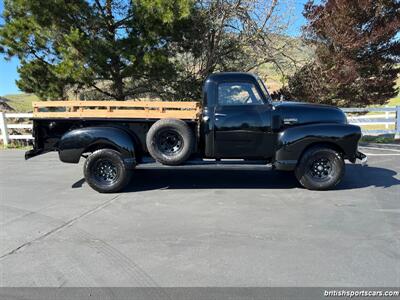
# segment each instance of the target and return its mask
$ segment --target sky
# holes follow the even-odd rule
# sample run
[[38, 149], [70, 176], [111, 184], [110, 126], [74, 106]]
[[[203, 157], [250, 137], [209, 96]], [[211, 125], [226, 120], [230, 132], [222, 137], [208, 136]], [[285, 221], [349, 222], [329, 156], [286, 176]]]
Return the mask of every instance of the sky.
[[[19, 65], [19, 62], [17, 58], [13, 58], [10, 60], [5, 60], [4, 56], [0, 55], [0, 96], [11, 94], [22, 93], [16, 85], [16, 80], [19, 79], [17, 69]], [[288, 30], [288, 34], [292, 36], [296, 36], [300, 35], [301, 26], [305, 23], [305, 19], [302, 15], [303, 6], [307, 0], [295, 0], [295, 5], [293, 22]], [[2, 15], [4, 5], [2, 0], [0, 0], [0, 15]], [[0, 19], [0, 24], [4, 21]]]
[[[18, 68], [18, 61], [17, 59], [13, 59], [10, 61], [5, 61], [4, 56], [3, 58], [0, 53], [0, 95], [8, 94], [13, 93], [18, 93], [19, 91], [15, 83], [15, 81], [18, 77], [17, 66]], [[3, 9], [3, 0], [0, 0], [0, 15], [2, 15]]]

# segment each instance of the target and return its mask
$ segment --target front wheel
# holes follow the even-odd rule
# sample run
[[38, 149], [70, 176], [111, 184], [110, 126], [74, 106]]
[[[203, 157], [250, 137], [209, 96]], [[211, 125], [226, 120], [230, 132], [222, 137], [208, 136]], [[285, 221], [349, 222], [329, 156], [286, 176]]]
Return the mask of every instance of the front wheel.
[[317, 146], [309, 149], [303, 155], [295, 171], [296, 177], [303, 187], [312, 190], [327, 190], [332, 188], [338, 184], [344, 176], [345, 168], [344, 160], [340, 154], [334, 150], [329, 148]]
[[109, 149], [102, 149], [94, 152], [86, 159], [84, 166], [84, 176], [87, 183], [95, 190], [101, 193], [109, 193], [121, 191], [129, 182], [131, 177], [131, 170], [127, 169], [121, 156], [117, 151]]

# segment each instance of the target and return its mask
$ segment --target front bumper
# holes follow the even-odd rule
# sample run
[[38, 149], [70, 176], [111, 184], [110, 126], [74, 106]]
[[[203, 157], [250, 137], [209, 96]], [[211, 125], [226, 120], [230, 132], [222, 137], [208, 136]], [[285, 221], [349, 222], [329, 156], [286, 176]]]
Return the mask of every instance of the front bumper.
[[361, 160], [361, 165], [365, 166], [366, 164], [367, 166], [368, 158], [366, 155], [359, 151], [357, 151], [356, 154], [356, 158], [360, 160]]

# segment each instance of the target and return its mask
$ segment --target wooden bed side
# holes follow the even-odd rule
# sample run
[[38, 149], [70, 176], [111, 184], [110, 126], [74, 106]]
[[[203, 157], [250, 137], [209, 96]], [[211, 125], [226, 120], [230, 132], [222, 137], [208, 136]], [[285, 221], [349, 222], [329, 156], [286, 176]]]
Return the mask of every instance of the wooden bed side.
[[[33, 102], [33, 118], [132, 118], [151, 119], [174, 118], [192, 120], [198, 120], [201, 111], [199, 102], [154, 101], [44, 101], [42, 102]], [[66, 111], [57, 111], [63, 108]]]

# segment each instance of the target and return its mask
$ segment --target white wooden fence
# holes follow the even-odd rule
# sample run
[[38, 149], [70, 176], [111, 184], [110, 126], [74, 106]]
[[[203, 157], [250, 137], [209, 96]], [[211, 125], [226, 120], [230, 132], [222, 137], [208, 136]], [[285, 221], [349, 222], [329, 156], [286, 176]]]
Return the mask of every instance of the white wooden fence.
[[[400, 139], [400, 106], [394, 107], [368, 108], [343, 108], [342, 110], [347, 114], [349, 123], [361, 126], [363, 133], [368, 135], [391, 134], [395, 134], [395, 139]], [[32, 134], [9, 134], [9, 129], [22, 129], [30, 131], [32, 130], [32, 124], [30, 118], [32, 118], [32, 113], [8, 113], [0, 112], [0, 129], [1, 133], [0, 138], [3, 142], [3, 146], [7, 146], [12, 140], [23, 140], [28, 141], [33, 139]], [[366, 125], [381, 125], [385, 126], [385, 129], [375, 130], [371, 130], [363, 128]], [[355, 116], [354, 113], [361, 113], [365, 112], [382, 112], [385, 114], [373, 114], [361, 116]], [[17, 120], [25, 120], [25, 123], [11, 123], [7, 120]]]
[[[341, 109], [347, 114], [347, 116], [349, 123], [357, 125], [361, 127], [364, 134], [370, 135], [389, 134], [395, 134], [395, 139], [400, 139], [400, 106], [396, 106], [394, 107], [365, 108], [345, 108]], [[373, 130], [362, 127], [370, 125], [383, 125], [385, 129], [378, 129]], [[381, 113], [385, 114], [372, 114], [360, 116], [354, 115], [354, 113], [367, 113], [365, 112]]]
[[[24, 129], [30, 131], [32, 130], [32, 123], [29, 118], [32, 118], [32, 113], [8, 113], [0, 112], [0, 122], [1, 138], [5, 147], [9, 144], [10, 141], [15, 140], [32, 140], [33, 138], [31, 134], [9, 134], [9, 129]], [[12, 123], [7, 121], [11, 119], [18, 120], [23, 120], [26, 122], [20, 123]]]

